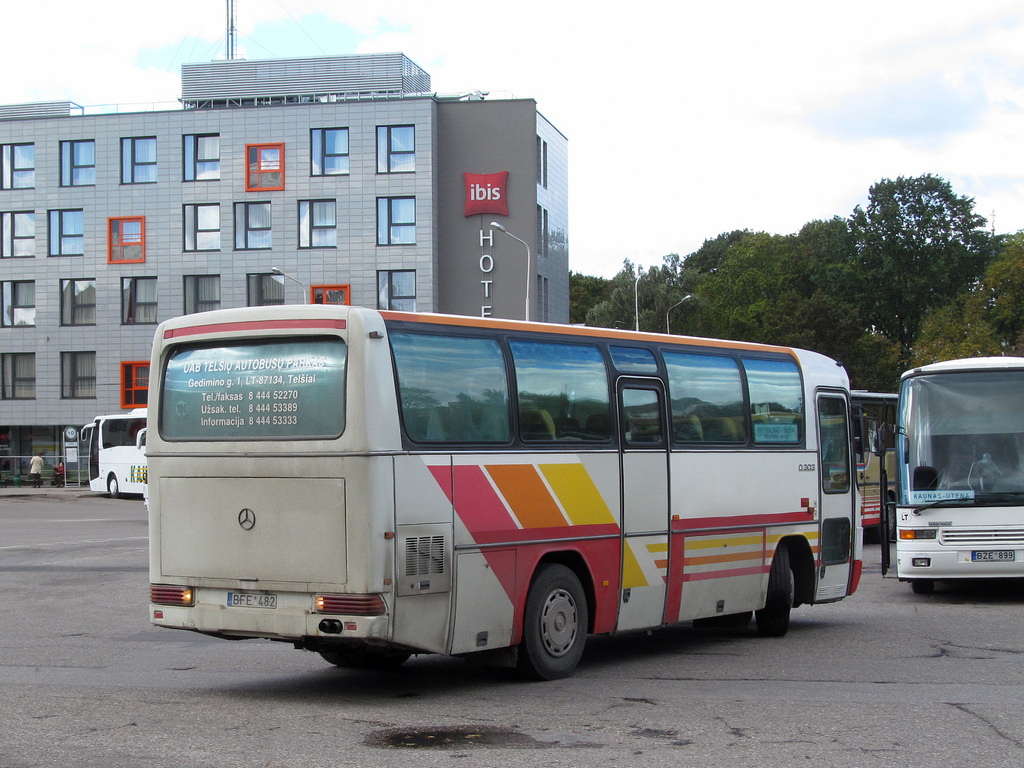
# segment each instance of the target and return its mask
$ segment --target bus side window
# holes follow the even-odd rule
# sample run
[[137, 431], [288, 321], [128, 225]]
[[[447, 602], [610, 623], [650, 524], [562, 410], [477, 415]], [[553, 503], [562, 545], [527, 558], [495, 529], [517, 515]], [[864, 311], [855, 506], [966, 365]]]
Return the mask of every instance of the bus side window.
[[510, 401], [504, 359], [498, 342], [491, 339], [415, 334], [397, 332], [390, 335], [399, 385], [399, 396], [404, 427], [409, 438], [415, 442], [476, 443], [486, 442], [507, 443], [511, 435], [509, 405]]
[[719, 355], [667, 352], [663, 352], [668, 377], [672, 424], [672, 437], [675, 442], [723, 442], [727, 443], [746, 442], [746, 433], [742, 410], [743, 396], [742, 383], [738, 366], [733, 358]]

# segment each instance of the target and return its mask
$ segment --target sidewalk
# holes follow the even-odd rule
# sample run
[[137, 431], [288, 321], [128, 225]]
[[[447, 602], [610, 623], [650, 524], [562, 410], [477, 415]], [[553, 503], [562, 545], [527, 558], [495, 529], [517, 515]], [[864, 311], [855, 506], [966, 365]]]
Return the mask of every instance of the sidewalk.
[[19, 487], [10, 484], [5, 487], [0, 487], [0, 499], [11, 497], [42, 496], [59, 496], [63, 498], [93, 494], [87, 485], [79, 486], [57, 487], [46, 484], [38, 488], [23, 484]]

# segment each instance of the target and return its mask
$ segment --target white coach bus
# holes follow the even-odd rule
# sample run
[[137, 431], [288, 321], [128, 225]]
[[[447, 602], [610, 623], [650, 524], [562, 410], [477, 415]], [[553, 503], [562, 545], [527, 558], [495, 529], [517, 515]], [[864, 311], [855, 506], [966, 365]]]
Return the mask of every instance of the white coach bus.
[[90, 490], [99, 493], [106, 493], [115, 499], [123, 493], [144, 494], [146, 489], [147, 473], [146, 440], [147, 428], [147, 408], [137, 408], [125, 413], [97, 416], [94, 421], [82, 427], [80, 434], [81, 454], [87, 457]]
[[966, 359], [937, 363], [908, 371], [902, 376], [895, 443], [897, 468], [897, 577], [910, 583], [915, 593], [932, 593], [937, 580], [1024, 576], [1024, 358], [995, 357]]
[[861, 572], [861, 531], [853, 472], [848, 375], [835, 361], [811, 352], [745, 343], [499, 320], [375, 311], [343, 306], [282, 306], [224, 310], [174, 318], [158, 326], [153, 350], [149, 455], [151, 622], [229, 639], [268, 638], [317, 652], [336, 665], [378, 667], [402, 664], [412, 653], [440, 653], [514, 666], [527, 678], [552, 679], [572, 674], [589, 633], [615, 633], [715, 617], [756, 624], [762, 635], [785, 635], [793, 606], [837, 601], [855, 591]]

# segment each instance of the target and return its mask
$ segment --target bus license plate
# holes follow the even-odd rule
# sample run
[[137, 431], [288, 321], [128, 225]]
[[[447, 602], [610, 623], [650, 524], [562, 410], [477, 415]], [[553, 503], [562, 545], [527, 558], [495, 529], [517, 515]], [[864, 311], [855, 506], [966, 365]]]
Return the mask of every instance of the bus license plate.
[[273, 609], [277, 608], [277, 594], [259, 593], [229, 592], [227, 596], [227, 603], [228, 607], [245, 607], [250, 608]]
[[1006, 562], [1015, 560], [1015, 550], [996, 550], [994, 551], [972, 551], [972, 561], [976, 562], [999, 561]]

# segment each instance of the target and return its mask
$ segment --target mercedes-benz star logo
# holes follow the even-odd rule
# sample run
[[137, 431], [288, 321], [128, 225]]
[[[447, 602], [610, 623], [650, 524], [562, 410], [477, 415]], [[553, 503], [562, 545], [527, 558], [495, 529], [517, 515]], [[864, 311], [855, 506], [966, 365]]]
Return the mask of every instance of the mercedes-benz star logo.
[[256, 521], [256, 517], [254, 511], [249, 508], [243, 508], [238, 515], [238, 522], [241, 528], [247, 531], [254, 528]]

